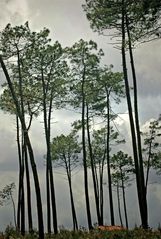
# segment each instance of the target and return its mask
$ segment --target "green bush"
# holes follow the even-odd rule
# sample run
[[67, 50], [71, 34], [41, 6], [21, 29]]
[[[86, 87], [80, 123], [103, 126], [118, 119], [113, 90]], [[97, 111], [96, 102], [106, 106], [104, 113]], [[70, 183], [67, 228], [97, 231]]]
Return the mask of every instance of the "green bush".
[[14, 228], [11, 224], [7, 226], [5, 232], [5, 237], [6, 239], [12, 237], [18, 239], [18, 238], [22, 238], [20, 234], [15, 228], [15, 226]]

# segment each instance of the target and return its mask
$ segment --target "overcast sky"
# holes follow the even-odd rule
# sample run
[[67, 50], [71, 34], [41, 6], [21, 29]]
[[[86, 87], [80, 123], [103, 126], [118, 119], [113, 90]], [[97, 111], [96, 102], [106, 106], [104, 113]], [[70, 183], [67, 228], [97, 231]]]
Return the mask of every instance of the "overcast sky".
[[[108, 65], [113, 63], [115, 71], [121, 71], [121, 54], [111, 45], [109, 37], [100, 36], [96, 33], [93, 33], [86, 18], [85, 14], [82, 9], [83, 0], [0, 0], [0, 29], [2, 30], [9, 22], [15, 25], [25, 23], [27, 20], [32, 30], [39, 30], [45, 27], [50, 29], [52, 40], [57, 40], [64, 46], [70, 46], [80, 39], [89, 40], [91, 39], [97, 42], [99, 47], [103, 49], [105, 53], [104, 62]], [[148, 121], [153, 118], [157, 118], [161, 112], [161, 55], [161, 41], [150, 42], [139, 47], [135, 51], [135, 60], [138, 83], [139, 99], [139, 106], [140, 118], [142, 126]], [[0, 150], [1, 154], [0, 161], [0, 188], [13, 181], [17, 183], [18, 173], [18, 162], [17, 158], [15, 121], [14, 118], [0, 111]], [[45, 173], [44, 160], [45, 148], [43, 138], [43, 128], [40, 119], [33, 124], [31, 132], [32, 142], [33, 142], [39, 170], [39, 174], [43, 199], [43, 204], [44, 216], [46, 211], [45, 186]], [[58, 212], [58, 224], [70, 227], [72, 222], [69, 218], [70, 209], [67, 184], [64, 176], [55, 173], [56, 192]], [[161, 222], [161, 189], [160, 185], [156, 184], [149, 187], [148, 199], [150, 212], [150, 225], [154, 226]], [[86, 217], [84, 209], [84, 198], [82, 172], [79, 172], [74, 176], [73, 181], [74, 193], [78, 215], [79, 225], [86, 226]], [[78, 115], [68, 111], [59, 111], [53, 115], [54, 119], [57, 123], [53, 124], [53, 136], [62, 133], [69, 132], [70, 124]], [[129, 189], [130, 191], [128, 198], [128, 212], [130, 216], [130, 226], [141, 223], [139, 222], [135, 185]], [[127, 108], [126, 104], [120, 108], [116, 108], [118, 112], [122, 113], [118, 121], [121, 133], [128, 136], [130, 134], [128, 124]], [[11, 206], [0, 208], [0, 230], [4, 229], [9, 222], [13, 222]], [[96, 222], [92, 190], [90, 191], [93, 221]], [[109, 224], [108, 202], [108, 198], [106, 202], [106, 209], [105, 214], [106, 218], [105, 222]], [[156, 181], [156, 177], [152, 173], [151, 182]], [[130, 152], [130, 141], [126, 149]], [[92, 189], [92, 184], [90, 181], [90, 186]], [[105, 191], [107, 195], [107, 187]]]

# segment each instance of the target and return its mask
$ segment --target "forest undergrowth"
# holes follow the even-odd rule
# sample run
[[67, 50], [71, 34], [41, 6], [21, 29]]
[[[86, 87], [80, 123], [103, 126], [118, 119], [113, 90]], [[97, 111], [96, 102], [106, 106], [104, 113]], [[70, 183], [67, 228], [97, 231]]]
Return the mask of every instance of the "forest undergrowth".
[[[82, 230], [74, 231], [70, 231], [65, 229], [58, 231], [60, 232], [56, 235], [54, 234], [49, 236], [48, 234], [45, 235], [45, 239], [53, 238], [54, 239], [161, 239], [161, 231], [158, 227], [158, 230], [154, 230], [150, 229], [146, 230], [139, 228], [134, 228], [136, 229], [128, 230], [125, 229], [121, 230], [116, 230], [108, 231], [104, 230], [104, 231], [96, 229], [91, 230], [90, 232], [84, 229]], [[0, 235], [0, 239], [26, 239], [30, 239], [39, 238], [38, 234], [35, 230], [32, 234], [27, 234], [24, 237], [17, 232], [12, 226], [8, 226], [4, 234], [3, 233]]]

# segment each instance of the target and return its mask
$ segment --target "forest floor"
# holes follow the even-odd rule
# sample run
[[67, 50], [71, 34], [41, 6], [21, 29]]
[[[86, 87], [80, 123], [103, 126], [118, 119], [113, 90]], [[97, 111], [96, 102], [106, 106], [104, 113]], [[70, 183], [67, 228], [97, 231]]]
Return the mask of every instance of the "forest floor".
[[[50, 239], [48, 238], [55, 239], [161, 239], [161, 232], [160, 230], [156, 230], [156, 231], [150, 229], [148, 230], [139, 229], [129, 230], [121, 230], [105, 231], [107, 230], [101, 231], [96, 229], [94, 230], [89, 232], [80, 230], [80, 231], [77, 232], [65, 230], [59, 231], [61, 232], [57, 235], [51, 235], [50, 238], [47, 234], [45, 238], [46, 239]], [[23, 237], [19, 235], [14, 231], [10, 232], [9, 231], [2, 235], [1, 234], [0, 239], [19, 239], [23, 238], [26, 239], [30, 239], [39, 238], [36, 232], [34, 235], [27, 235], [24, 237]]]
[[66, 232], [62, 232], [56, 236], [51, 237], [57, 239], [161, 239], [161, 233], [158, 231], [152, 231], [148, 230], [148, 231], [137, 229], [139, 230], [132, 230], [114, 231], [102, 231], [94, 230], [90, 232], [81, 232], [81, 231], [76, 233], [67, 231]]

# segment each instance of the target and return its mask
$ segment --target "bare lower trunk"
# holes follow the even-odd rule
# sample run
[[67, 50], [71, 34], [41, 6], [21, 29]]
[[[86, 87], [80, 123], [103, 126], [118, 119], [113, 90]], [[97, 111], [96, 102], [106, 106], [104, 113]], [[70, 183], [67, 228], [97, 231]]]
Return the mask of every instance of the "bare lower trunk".
[[130, 59], [131, 66], [133, 79], [134, 93], [134, 109], [135, 121], [136, 129], [137, 141], [138, 153], [140, 176], [140, 185], [142, 193], [141, 192], [142, 209], [143, 210], [142, 217], [142, 225], [144, 228], [148, 228], [148, 216], [147, 203], [146, 192], [146, 188], [144, 176], [143, 160], [142, 155], [142, 147], [141, 143], [140, 126], [139, 122], [138, 103], [138, 99], [137, 88], [137, 84], [135, 68], [133, 54], [132, 46], [131, 41], [131, 37], [129, 28], [128, 17], [126, 13], [126, 26], [127, 30], [129, 47]]
[[113, 204], [112, 186], [111, 174], [110, 163], [110, 149], [109, 145], [110, 137], [110, 109], [109, 98], [109, 94], [107, 90], [106, 94], [107, 92], [107, 140], [106, 144], [107, 152], [107, 164], [108, 180], [108, 186], [109, 196], [110, 208], [111, 224], [112, 226], [115, 225], [114, 213]]
[[[52, 208], [53, 222], [54, 226], [53, 224], [54, 229], [54, 233], [56, 234], [58, 233], [57, 218], [56, 202], [55, 194], [54, 181], [53, 176], [52, 165], [50, 165], [50, 179], [51, 195], [51, 202]], [[51, 161], [51, 158], [50, 159]]]
[[95, 202], [97, 215], [98, 225], [102, 225], [102, 223], [100, 217], [100, 213], [99, 209], [100, 207], [99, 194], [98, 190], [99, 190], [96, 183], [96, 178], [94, 166], [93, 157], [92, 148], [90, 136], [89, 121], [89, 113], [88, 104], [86, 104], [87, 112], [87, 131], [88, 143], [89, 149], [90, 161], [92, 173], [92, 175], [94, 190]]
[[25, 156], [25, 166], [26, 176], [27, 192], [27, 203], [28, 217], [29, 231], [30, 233], [33, 232], [32, 214], [31, 199], [31, 194], [30, 179], [29, 169], [28, 162], [28, 157], [26, 144], [24, 141], [24, 147], [25, 153], [24, 158]]
[[21, 183], [21, 205], [20, 203], [21, 207], [21, 224], [20, 228], [21, 228], [20, 230], [23, 237], [25, 234], [25, 217], [26, 219], [25, 214], [25, 199], [24, 184], [24, 168], [25, 170], [24, 159], [25, 155], [24, 154], [24, 145], [23, 130], [22, 131], [22, 142], [21, 144], [22, 148], [21, 153], [22, 151], [22, 155], [21, 159], [22, 157], [21, 168], [22, 172]]
[[138, 100], [137, 87], [137, 83], [135, 69], [133, 54], [131, 42], [131, 37], [129, 27], [129, 25], [127, 13], [126, 12], [125, 17], [126, 27], [128, 38], [129, 47], [130, 59], [132, 74], [133, 78], [134, 94], [134, 111], [136, 130], [136, 136], [138, 155], [139, 172], [140, 176], [140, 188], [141, 192], [140, 195], [141, 211], [142, 225], [144, 229], [148, 228], [148, 211], [147, 206], [146, 189], [144, 175], [143, 161], [142, 154], [141, 138], [140, 131], [139, 117], [138, 108]]
[[76, 213], [74, 202], [73, 196], [72, 185], [71, 181], [71, 177], [68, 172], [68, 181], [70, 193], [71, 207], [72, 212], [73, 226], [73, 230], [75, 230], [73, 231], [78, 230], [78, 225]]
[[147, 224], [146, 217], [144, 209], [143, 195], [142, 188], [140, 172], [138, 157], [137, 150], [136, 136], [135, 132], [135, 128], [132, 110], [131, 100], [129, 86], [127, 71], [126, 62], [125, 43], [126, 42], [125, 35], [125, 4], [124, 0], [122, 0], [122, 59], [124, 78], [125, 82], [125, 86], [127, 101], [129, 116], [130, 126], [131, 130], [132, 142], [134, 159], [136, 175], [137, 192], [138, 196], [139, 206], [142, 223], [143, 228], [147, 228]]
[[117, 184], [117, 195], [118, 207], [119, 217], [121, 226], [123, 227], [122, 217], [121, 212], [120, 198], [119, 191], [119, 184]]
[[22, 162], [21, 151], [20, 138], [20, 134], [19, 130], [20, 132], [19, 121], [18, 116], [16, 116], [17, 133], [17, 143], [18, 151], [19, 167], [19, 181], [18, 194], [18, 198], [17, 213], [17, 225], [16, 227], [19, 232], [20, 230], [20, 226], [21, 210], [21, 198], [22, 182]]
[[104, 201], [103, 196], [104, 198], [103, 184], [103, 173], [104, 172], [100, 173], [100, 224], [103, 225], [104, 225], [104, 216], [103, 209]]
[[123, 198], [124, 212], [125, 216], [126, 227], [128, 230], [128, 220], [127, 211], [126, 202], [125, 193], [125, 189], [124, 182], [122, 174], [122, 170], [120, 167], [121, 175], [121, 180], [122, 186], [121, 184], [122, 188]]
[[86, 209], [88, 225], [89, 230], [91, 230], [93, 228], [92, 225], [91, 215], [90, 208], [89, 196], [88, 185], [88, 173], [87, 168], [86, 155], [86, 151], [85, 134], [85, 102], [84, 85], [85, 81], [84, 77], [85, 72], [84, 71], [82, 82], [82, 140], [83, 156], [83, 161], [84, 177], [84, 183], [85, 193]]
[[39, 237], [40, 239], [44, 239], [44, 229], [43, 218], [42, 205], [40, 189], [39, 181], [38, 176], [37, 170], [34, 158], [33, 150], [31, 145], [30, 140], [28, 136], [28, 133], [25, 133], [25, 138], [27, 146], [27, 147], [29, 153], [31, 166], [33, 174], [34, 181], [35, 185], [36, 197], [37, 209], [38, 219], [38, 223]]
[[23, 237], [25, 234], [25, 200], [24, 191], [24, 187], [22, 187], [21, 190], [21, 210], [20, 225], [20, 230]]
[[149, 177], [150, 167], [151, 157], [152, 143], [152, 137], [154, 136], [151, 136], [151, 140], [149, 146], [148, 158], [147, 165], [146, 179], [145, 183], [146, 193], [147, 194], [148, 181]]
[[47, 159], [46, 161], [46, 185], [47, 201], [47, 231], [50, 236], [51, 232], [51, 215], [50, 200], [50, 189], [49, 174], [49, 168], [47, 164], [48, 164]]
[[16, 212], [15, 203], [11, 192], [10, 195], [13, 207], [14, 221], [15, 227], [15, 229], [17, 224], [16, 221]]

